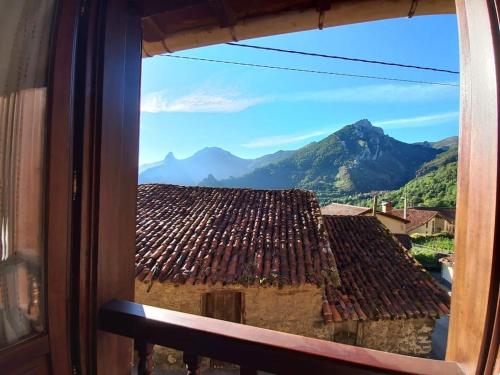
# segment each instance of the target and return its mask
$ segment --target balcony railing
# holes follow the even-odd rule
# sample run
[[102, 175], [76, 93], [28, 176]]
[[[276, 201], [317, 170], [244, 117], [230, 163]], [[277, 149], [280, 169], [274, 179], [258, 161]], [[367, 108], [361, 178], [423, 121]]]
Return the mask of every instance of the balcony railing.
[[183, 352], [188, 374], [199, 374], [199, 357], [207, 357], [239, 365], [241, 374], [256, 374], [258, 370], [279, 374], [444, 374], [451, 375], [463, 373], [456, 363], [411, 357], [341, 344], [203, 317], [139, 304], [127, 301], [112, 300], [101, 308], [99, 318], [99, 328], [104, 331], [132, 338], [139, 353], [139, 374], [151, 374], [151, 357], [153, 344], [172, 348]]

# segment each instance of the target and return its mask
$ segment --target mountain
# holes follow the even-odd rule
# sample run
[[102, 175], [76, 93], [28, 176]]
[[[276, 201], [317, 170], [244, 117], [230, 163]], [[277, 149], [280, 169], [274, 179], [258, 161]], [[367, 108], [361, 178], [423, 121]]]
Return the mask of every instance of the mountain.
[[262, 188], [269, 189], [292, 188], [296, 187], [313, 190], [319, 192], [327, 191], [334, 195], [366, 192], [377, 190], [389, 190], [396, 189], [415, 177], [416, 172], [422, 164], [433, 159], [442, 151], [422, 145], [408, 144], [385, 135], [382, 129], [373, 125], [365, 119], [344, 127], [321, 141], [312, 143], [298, 150], [290, 156], [280, 161], [256, 169], [251, 172], [240, 177], [235, 177], [224, 180], [212, 181], [211, 186]]
[[457, 161], [441, 165], [432, 171], [424, 175], [419, 176], [413, 179], [399, 189], [391, 192], [386, 193], [380, 196], [380, 200], [389, 200], [397, 207], [403, 207], [403, 197], [406, 195], [410, 204], [415, 206], [438, 207], [455, 207], [456, 203], [456, 199]]
[[458, 148], [458, 136], [452, 136], [436, 142], [432, 142], [432, 147], [438, 149], [444, 149], [446, 150], [454, 147]]
[[458, 146], [451, 146], [447, 150], [437, 155], [435, 159], [425, 163], [417, 170], [416, 175], [417, 177], [422, 176], [450, 163], [454, 163], [458, 161]]
[[453, 136], [434, 142], [423, 141], [425, 142], [420, 142], [414, 143], [417, 145], [421, 145], [427, 147], [434, 148], [440, 150], [449, 150], [447, 149], [458, 147], [458, 136]]
[[160, 162], [156, 162], [144, 164], [140, 165], [139, 168], [138, 173], [140, 174], [146, 170], [151, 168], [156, 167], [161, 165], [163, 161], [158, 161]]
[[[415, 206], [438, 207], [454, 207], [456, 203], [457, 177], [458, 147], [451, 145], [449, 149], [438, 154], [435, 158], [430, 161], [423, 163], [416, 172], [416, 176], [401, 187], [396, 190], [384, 192], [379, 192], [379, 201], [391, 201], [395, 207], [402, 208], [404, 204], [403, 197], [406, 195], [410, 204]], [[351, 204], [370, 207], [372, 203], [372, 194], [357, 194], [331, 198], [328, 194], [316, 193], [322, 204], [327, 204], [333, 201], [340, 203]]]
[[294, 151], [281, 151], [255, 159], [246, 159], [240, 158], [223, 149], [215, 147], [207, 147], [197, 152], [193, 155], [185, 159], [176, 159], [172, 152], [168, 154], [163, 161], [141, 166], [139, 170], [139, 183], [167, 183], [183, 185], [198, 185], [201, 181], [209, 176], [213, 179], [226, 179], [230, 177], [237, 177], [250, 172], [259, 167], [282, 160], [291, 155]]
[[406, 195], [410, 203], [415, 206], [440, 207], [455, 207], [456, 203], [457, 179], [458, 149], [458, 137], [450, 137], [438, 142], [434, 142], [435, 147], [447, 150], [437, 155], [433, 160], [423, 164], [416, 172], [416, 177], [394, 192], [389, 192], [381, 196], [381, 200], [389, 200], [399, 207], [403, 207], [403, 196]]
[[[266, 165], [280, 161], [285, 159], [292, 155], [295, 151], [287, 151], [281, 150], [271, 154], [265, 155], [261, 157], [252, 160], [252, 162], [250, 163], [248, 168], [252, 170], [262, 167]], [[246, 172], [247, 173], [251, 171]]]

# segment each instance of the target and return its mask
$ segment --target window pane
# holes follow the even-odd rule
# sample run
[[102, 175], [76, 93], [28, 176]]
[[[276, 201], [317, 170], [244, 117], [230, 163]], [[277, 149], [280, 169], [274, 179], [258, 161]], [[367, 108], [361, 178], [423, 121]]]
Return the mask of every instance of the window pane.
[[44, 273], [43, 224], [44, 144], [46, 128], [46, 89], [49, 44], [55, 9], [55, 0], [29, 1], [18, 1], [0, 0], [0, 95], [0, 348], [17, 342], [44, 330], [44, 294], [42, 289]]

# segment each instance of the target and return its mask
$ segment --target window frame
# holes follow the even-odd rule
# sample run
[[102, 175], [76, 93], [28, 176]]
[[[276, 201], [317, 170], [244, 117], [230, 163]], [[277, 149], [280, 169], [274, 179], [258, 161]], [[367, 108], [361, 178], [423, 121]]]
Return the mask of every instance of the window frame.
[[[85, 373], [125, 372], [130, 369], [132, 345], [129, 339], [96, 330], [98, 309], [112, 298], [132, 299], [134, 286], [133, 260], [135, 241], [135, 204], [139, 127], [141, 36], [140, 17], [146, 15], [143, 11], [179, 3], [156, 0], [129, 1], [86, 2], [82, 9], [79, 2], [63, 0], [55, 42], [51, 87], [48, 157], [47, 262], [48, 323], [51, 365], [53, 373], [69, 373], [72, 367], [83, 369]], [[500, 322], [498, 292], [499, 265], [498, 242], [500, 231], [500, 165], [497, 154], [499, 135], [499, 61], [498, 0], [479, 2], [456, 0], [461, 52], [461, 121], [457, 219], [456, 226], [456, 265], [447, 359], [461, 364], [466, 373], [491, 373], [498, 364], [498, 326]], [[77, 33], [84, 34], [86, 55], [79, 68], [76, 63]], [[271, 34], [288, 31], [290, 26], [276, 22], [276, 28], [266, 31]], [[75, 131], [74, 122], [75, 112], [83, 117], [82, 129]], [[477, 197], [488, 198], [491, 207], [482, 215], [483, 206]], [[91, 27], [82, 29], [81, 12], [89, 17]], [[401, 7], [403, 2], [379, 0], [380, 4]], [[472, 249], [477, 257], [475, 263], [466, 263]], [[79, 204], [74, 207], [73, 190], [79, 194]], [[78, 322], [81, 316], [82, 320], [79, 326], [70, 326], [70, 320]], [[76, 285], [69, 282], [74, 275], [78, 276]], [[480, 171], [484, 178], [475, 178]]]
[[[499, 229], [500, 211], [497, 207], [497, 202], [500, 195], [500, 187], [497, 182], [500, 164], [497, 155], [499, 134], [499, 46], [498, 15], [496, 11], [499, 7], [499, 0], [490, 0], [486, 2], [467, 2], [463, 0], [457, 0], [456, 5], [459, 29], [460, 44], [461, 84], [461, 99], [458, 194], [456, 264], [454, 295], [452, 302], [447, 360], [460, 362], [468, 373], [481, 372], [489, 366], [488, 352], [494, 343], [493, 327], [498, 299], [498, 285], [495, 281], [499, 275], [497, 241]], [[150, 6], [156, 13], [166, 3], [154, 0], [143, 0], [138, 7], [142, 17], [147, 15], [142, 11]], [[470, 237], [481, 244], [473, 249], [478, 258], [476, 262], [467, 264], [465, 257], [471, 255]], [[289, 31], [290, 24], [281, 24], [277, 15], [275, 29], [265, 31], [271, 34]], [[489, 198], [491, 205], [488, 216], [478, 214], [484, 209], [477, 196]], [[401, 7], [401, 3], [384, 0], [378, 2], [386, 6]], [[470, 178], [474, 171], [482, 171], [485, 177], [481, 178]], [[482, 126], [473, 126], [472, 119], [479, 122]], [[134, 161], [138, 148], [128, 150], [134, 153]], [[129, 262], [124, 256], [121, 261]], [[305, 29], [304, 24], [300, 24], [301, 29]], [[481, 291], [479, 300], [477, 290]], [[311, 24], [309, 28], [317, 27]]]

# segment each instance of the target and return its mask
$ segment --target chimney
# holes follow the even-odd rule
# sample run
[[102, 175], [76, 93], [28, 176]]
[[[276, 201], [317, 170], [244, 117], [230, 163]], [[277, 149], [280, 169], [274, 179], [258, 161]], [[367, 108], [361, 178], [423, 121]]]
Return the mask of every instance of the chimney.
[[404, 203], [403, 218], [406, 219], [407, 219], [407, 198], [408, 197], [404, 196]]
[[376, 216], [377, 206], [377, 202], [378, 198], [376, 194], [373, 196], [372, 211], [372, 215], [375, 216]]
[[392, 202], [388, 201], [382, 203], [382, 212], [386, 213], [392, 211], [393, 206]]

